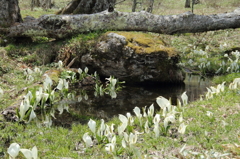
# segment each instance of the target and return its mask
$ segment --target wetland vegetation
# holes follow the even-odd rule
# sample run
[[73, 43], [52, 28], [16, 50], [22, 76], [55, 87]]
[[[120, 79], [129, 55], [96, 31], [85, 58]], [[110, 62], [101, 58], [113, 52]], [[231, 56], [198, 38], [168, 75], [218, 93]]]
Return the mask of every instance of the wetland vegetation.
[[[72, 55], [86, 51], [102, 32], [96, 32], [83, 35], [77, 35], [69, 39], [58, 41], [44, 37], [35, 37], [32, 43], [1, 38], [0, 58], [0, 110], [17, 107], [21, 104], [19, 109], [17, 121], [8, 121], [0, 116], [0, 156], [7, 159], [9, 155], [25, 158], [27, 153], [34, 157], [38, 152], [38, 158], [144, 158], [238, 158], [240, 154], [240, 117], [239, 113], [240, 107], [240, 58], [240, 29], [228, 29], [201, 33], [191, 33], [171, 35], [159, 35], [165, 42], [179, 51], [182, 60], [179, 64], [186, 73], [197, 74], [204, 78], [213, 76], [213, 85], [206, 90], [196, 101], [188, 102], [188, 92], [179, 94], [178, 103], [173, 105], [170, 99], [164, 98], [165, 94], [159, 94], [155, 104], [140, 108], [135, 105], [131, 113], [117, 115], [110, 119], [104, 120], [87, 112], [79, 114], [81, 108], [77, 111], [70, 108], [72, 98], [88, 101], [88, 97], [84, 91], [77, 94], [70, 91], [79, 80], [89, 76], [94, 77], [95, 95], [104, 95], [114, 98], [118, 89], [123, 86], [113, 77], [108, 78], [107, 83], [101, 83], [97, 81], [97, 74], [89, 74], [87, 69], [72, 71], [59, 61], [61, 54], [68, 55], [69, 51]], [[230, 0], [212, 1], [202, 0], [202, 3], [195, 6], [194, 14], [211, 14], [232, 11], [240, 3], [236, 0]], [[184, 1], [155, 1], [154, 14], [177, 14], [187, 11], [184, 7]], [[34, 12], [30, 11], [30, 1], [20, 1], [21, 13], [23, 17], [27, 15], [38, 17], [43, 14], [55, 13], [59, 8], [64, 6], [66, 2], [56, 0], [56, 8], [44, 11], [40, 8], [35, 8]], [[129, 0], [116, 6], [117, 11], [131, 11], [131, 4]], [[53, 117], [62, 119], [60, 123], [52, 123]], [[70, 114], [69, 118], [62, 116], [58, 114], [66, 115], [66, 111]], [[18, 154], [11, 153], [16, 150], [22, 152]], [[76, 122], [69, 124], [68, 119]], [[52, 105], [56, 109], [49, 109]], [[43, 77], [44, 72], [47, 76]]]

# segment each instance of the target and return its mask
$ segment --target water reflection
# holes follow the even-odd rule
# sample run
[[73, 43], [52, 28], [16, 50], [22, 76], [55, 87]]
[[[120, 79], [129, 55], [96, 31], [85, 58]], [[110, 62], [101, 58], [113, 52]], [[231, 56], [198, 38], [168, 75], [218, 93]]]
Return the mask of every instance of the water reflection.
[[[195, 101], [193, 100], [199, 99], [200, 95], [206, 93], [206, 88], [211, 84], [211, 80], [207, 79], [203, 80], [198, 76], [187, 76], [185, 81], [183, 85], [160, 85], [160, 84], [152, 86], [129, 86], [125, 87], [122, 91], [117, 94], [117, 98], [113, 99], [109, 96], [105, 95], [104, 97], [94, 97], [93, 93], [89, 93], [87, 100], [83, 98], [80, 102], [76, 100], [75, 102], [71, 102], [69, 106], [69, 110], [70, 114], [66, 111], [64, 111], [63, 116], [58, 116], [56, 120], [60, 121], [62, 117], [64, 121], [68, 118], [73, 118], [68, 120], [73, 122], [77, 115], [83, 118], [89, 116], [107, 120], [112, 117], [119, 114], [125, 114], [128, 112], [132, 112], [135, 106], [141, 107], [148, 106], [154, 103], [155, 107], [158, 108], [158, 107], [155, 101], [158, 96], [162, 96], [166, 98], [171, 98], [174, 105], [176, 103], [176, 99], [180, 97], [183, 92], [186, 91], [190, 101]], [[82, 95], [77, 95], [78, 97]]]

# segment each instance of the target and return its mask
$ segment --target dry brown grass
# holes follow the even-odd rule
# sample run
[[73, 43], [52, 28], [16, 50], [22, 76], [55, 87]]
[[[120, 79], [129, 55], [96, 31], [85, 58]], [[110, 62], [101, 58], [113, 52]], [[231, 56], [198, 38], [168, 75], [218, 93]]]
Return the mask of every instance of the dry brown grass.
[[[238, 0], [201, 0], [201, 3], [194, 6], [194, 13], [202, 15], [213, 14], [228, 12], [231, 12], [238, 7], [240, 7], [240, 1]], [[180, 14], [189, 11], [191, 11], [191, 8], [184, 8], [185, 2], [185, 0], [155, 0], [154, 5], [153, 14], [163, 15]], [[35, 17], [37, 17], [45, 13], [39, 9], [36, 8], [34, 12], [30, 10], [30, 6], [31, 0], [19, 0], [20, 9], [21, 9], [24, 18], [27, 15], [31, 15], [31, 14]], [[132, 0], [125, 0], [125, 1], [116, 5], [116, 10], [124, 12], [131, 12], [132, 10]], [[53, 9], [49, 10], [47, 14], [51, 14], [54, 13], [61, 8], [62, 8], [68, 4], [72, 0], [55, 0], [55, 5]], [[146, 4], [147, 0], [143, 0], [143, 5], [138, 5], [137, 7], [137, 11], [140, 11], [146, 8]], [[36, 12], [42, 12], [38, 14]]]
[[[240, 1], [238, 0], [201, 0], [201, 3], [194, 6], [194, 13], [202, 15], [213, 14], [228, 12], [230, 12], [237, 8], [239, 5], [240, 7]], [[175, 1], [177, 0], [155, 0], [154, 5], [153, 14], [165, 15], [178, 14], [189, 11], [191, 11], [191, 8], [184, 8], [185, 2], [185, 0]], [[117, 10], [125, 12], [131, 12], [132, 2], [131, 0], [127, 0], [117, 5]], [[144, 2], [143, 7], [139, 6], [137, 8], [138, 11], [145, 7], [146, 2], [145, 4]]]

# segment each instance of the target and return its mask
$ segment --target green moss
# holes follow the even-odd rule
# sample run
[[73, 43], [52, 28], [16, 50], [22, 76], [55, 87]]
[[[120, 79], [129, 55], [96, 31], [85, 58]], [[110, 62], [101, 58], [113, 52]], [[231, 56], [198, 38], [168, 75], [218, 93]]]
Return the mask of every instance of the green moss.
[[58, 82], [61, 72], [61, 71], [56, 69], [52, 69], [45, 72], [45, 74], [47, 74], [56, 84]]
[[29, 37], [41, 35], [47, 35], [47, 34], [46, 30], [39, 30], [29, 29], [31, 30], [26, 30], [23, 35], [29, 36]]
[[[127, 46], [130, 47], [135, 50], [135, 53], [141, 53], [139, 54], [147, 53], [145, 54], [153, 53], [166, 52], [171, 58], [171, 56], [175, 56], [177, 53], [174, 48], [170, 47], [167, 47], [165, 42], [159, 37], [160, 36], [155, 34], [149, 33], [136, 32], [132, 32], [116, 31], [118, 32], [113, 32], [126, 37], [127, 42]], [[109, 32], [105, 33], [108, 34]]]

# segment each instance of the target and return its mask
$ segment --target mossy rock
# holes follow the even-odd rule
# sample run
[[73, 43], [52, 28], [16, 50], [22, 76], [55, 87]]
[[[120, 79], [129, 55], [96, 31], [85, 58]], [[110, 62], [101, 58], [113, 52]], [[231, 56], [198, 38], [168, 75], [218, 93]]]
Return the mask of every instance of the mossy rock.
[[180, 59], [177, 51], [173, 48], [168, 46], [157, 34], [137, 32], [115, 31], [110, 31], [112, 32], [107, 32], [101, 36], [96, 44], [95, 48], [96, 48], [95, 52], [83, 55], [81, 58], [81, 66], [87, 66], [92, 72], [97, 71], [100, 76], [106, 77], [113, 76], [119, 79], [128, 83], [156, 82], [165, 83], [182, 83], [184, 79], [184, 75], [180, 68], [177, 65]]
[[[135, 51], [135, 53], [143, 54], [147, 54], [161, 52], [167, 52], [169, 57], [175, 56], [177, 55], [177, 51], [172, 47], [168, 47], [166, 43], [160, 38], [159, 34], [150, 33], [136, 32], [117, 31], [112, 32], [123, 36], [126, 38], [127, 46], [131, 48]], [[105, 35], [109, 34], [111, 32], [107, 32]]]

